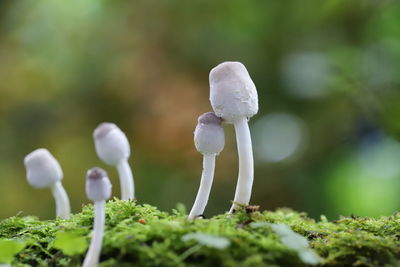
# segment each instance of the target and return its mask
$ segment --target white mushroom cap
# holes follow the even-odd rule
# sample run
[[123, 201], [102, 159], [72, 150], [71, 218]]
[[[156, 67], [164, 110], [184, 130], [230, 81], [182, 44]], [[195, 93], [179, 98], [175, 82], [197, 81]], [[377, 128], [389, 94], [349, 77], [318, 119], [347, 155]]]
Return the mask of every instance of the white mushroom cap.
[[32, 152], [26, 156], [24, 160], [24, 164], [26, 168], [27, 174], [27, 179], [29, 183], [32, 187], [39, 188], [43, 188], [51, 186], [57, 182], [61, 181], [63, 177], [63, 173], [61, 168], [58, 162], [48, 150], [43, 148], [41, 148]]
[[194, 140], [195, 146], [198, 152], [202, 153], [203, 155], [218, 154], [223, 150], [225, 141], [224, 135], [224, 131], [221, 125], [221, 119], [212, 112], [208, 112], [201, 115], [198, 119], [198, 123], [195, 129], [194, 136]]
[[112, 186], [109, 179], [107, 174], [103, 169], [95, 167], [95, 168], [90, 169], [87, 173], [86, 180], [86, 193], [88, 198], [93, 201], [100, 201], [109, 199], [111, 196], [111, 190]]
[[95, 142], [95, 146], [97, 154], [101, 160], [110, 165], [116, 166], [122, 160], [127, 159], [130, 155], [130, 146], [127, 138], [125, 134], [113, 123], [102, 123], [94, 130], [93, 137]]
[[247, 70], [243, 64], [239, 62], [223, 62], [211, 70], [209, 77], [210, 87], [210, 101], [216, 115], [228, 123], [234, 123], [244, 117], [249, 118], [256, 114], [258, 111], [258, 97], [255, 85], [252, 80]]

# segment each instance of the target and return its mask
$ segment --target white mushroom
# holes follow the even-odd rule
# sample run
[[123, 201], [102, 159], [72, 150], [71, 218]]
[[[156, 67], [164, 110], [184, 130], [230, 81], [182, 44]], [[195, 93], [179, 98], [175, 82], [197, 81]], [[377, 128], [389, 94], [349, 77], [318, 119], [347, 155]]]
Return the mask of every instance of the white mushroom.
[[193, 206], [188, 218], [193, 219], [203, 214], [205, 208], [207, 204], [213, 180], [215, 167], [215, 157], [223, 150], [225, 141], [224, 136], [224, 131], [221, 125], [221, 119], [212, 112], [208, 112], [200, 116], [194, 134], [194, 141], [197, 151], [203, 154], [203, 170], [199, 189]]
[[226, 122], [234, 125], [236, 136], [239, 158], [239, 172], [236, 190], [233, 204], [230, 212], [234, 211], [238, 204], [248, 205], [250, 200], [254, 175], [254, 166], [251, 137], [248, 125], [248, 119], [258, 112], [258, 97], [255, 85], [251, 79], [248, 72], [243, 64], [239, 62], [224, 62], [212, 69], [209, 76], [210, 86], [210, 101], [216, 115], [221, 118]]
[[56, 216], [64, 219], [68, 219], [70, 215], [70, 205], [68, 196], [61, 182], [63, 177], [63, 173], [61, 168], [57, 160], [53, 156], [47, 149], [40, 148], [32, 152], [26, 156], [24, 160], [24, 164], [26, 168], [27, 174], [27, 179], [30, 185], [35, 188], [43, 188], [50, 187], [56, 203]]
[[99, 261], [101, 250], [104, 232], [105, 220], [105, 201], [110, 198], [111, 194], [111, 190], [112, 186], [106, 172], [99, 168], [92, 168], [87, 172], [86, 181], [86, 192], [87, 196], [90, 200], [94, 201], [94, 222], [92, 239], [87, 253], [82, 266], [85, 267], [93, 267], [97, 266]]
[[102, 161], [117, 168], [119, 175], [121, 191], [121, 200], [134, 200], [134, 184], [132, 172], [128, 162], [128, 159], [130, 155], [130, 146], [126, 135], [113, 123], [102, 123], [94, 130], [93, 137], [95, 142], [95, 146], [97, 154]]

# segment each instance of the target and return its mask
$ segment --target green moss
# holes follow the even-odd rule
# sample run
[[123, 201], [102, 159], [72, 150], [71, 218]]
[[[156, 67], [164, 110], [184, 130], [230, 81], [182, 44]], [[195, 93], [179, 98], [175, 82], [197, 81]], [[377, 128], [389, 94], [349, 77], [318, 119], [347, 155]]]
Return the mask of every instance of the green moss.
[[[152, 206], [144, 204], [140, 205], [133, 202], [113, 200], [107, 203], [106, 214], [106, 230], [101, 259], [101, 266], [283, 266], [306, 266], [294, 251], [285, 246], [269, 225], [260, 222], [288, 224], [295, 232], [308, 238], [310, 246], [322, 257], [322, 266], [400, 266], [400, 213], [378, 219], [355, 217], [345, 217], [333, 222], [328, 222], [323, 216], [319, 223], [309, 218], [304, 214], [285, 209], [260, 212], [244, 208], [233, 215], [222, 215], [192, 222], [187, 221], [183, 209], [173, 210], [171, 214], [163, 212]], [[34, 217], [13, 217], [0, 221], [0, 238], [15, 240], [25, 245], [14, 257], [13, 266], [79, 266], [83, 259], [89, 242], [93, 218], [92, 205], [84, 206], [82, 213], [73, 215], [69, 220], [57, 220], [41, 221]]]

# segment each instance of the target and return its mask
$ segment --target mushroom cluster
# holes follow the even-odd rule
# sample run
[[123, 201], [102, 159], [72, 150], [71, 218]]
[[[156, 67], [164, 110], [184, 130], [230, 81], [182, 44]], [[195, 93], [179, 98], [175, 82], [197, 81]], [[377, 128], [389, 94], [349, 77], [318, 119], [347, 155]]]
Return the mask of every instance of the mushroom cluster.
[[[239, 62], [223, 62], [211, 70], [209, 77], [210, 89], [210, 100], [214, 113], [212, 113], [215, 118], [220, 118], [219, 125], [221, 129], [217, 131], [215, 125], [213, 130], [209, 130], [201, 140], [207, 148], [214, 148], [212, 145], [219, 143], [215, 140], [224, 140], [220, 136], [223, 131], [220, 125], [221, 121], [234, 125], [235, 132], [239, 157], [239, 174], [234, 198], [230, 213], [234, 212], [238, 205], [249, 205], [254, 177], [254, 164], [251, 137], [248, 124], [248, 120], [258, 112], [258, 96], [256, 88], [247, 70], [243, 64]], [[203, 212], [208, 198], [208, 194], [211, 187], [211, 183], [208, 184], [206, 199], [201, 209], [198, 208], [198, 200], [202, 195], [198, 196], [203, 190], [204, 173], [208, 171], [210, 177], [205, 181], [212, 181], [214, 170], [214, 165], [212, 165], [212, 173], [208, 166], [203, 163], [203, 174], [201, 180], [201, 185], [194, 205], [191, 211]], [[195, 144], [198, 151], [202, 153], [198, 148], [199, 138], [198, 124], [195, 131]], [[188, 219], [192, 219], [203, 214], [193, 214], [191, 212]], [[217, 152], [212, 151], [209, 153], [219, 154], [223, 148], [223, 144]], [[202, 115], [199, 119], [199, 124], [201, 121]], [[206, 126], [201, 127], [206, 128]]]
[[[126, 135], [113, 123], [101, 123], [93, 132], [96, 153], [102, 161], [117, 168], [119, 175], [121, 187], [121, 200], [134, 200], [134, 185], [132, 172], [128, 162], [130, 154], [130, 146]], [[63, 177], [63, 173], [60, 165], [53, 155], [46, 149], [40, 148], [30, 153], [25, 157], [24, 162], [26, 169], [26, 175], [28, 183], [35, 188], [50, 188], [55, 199], [56, 205], [56, 216], [62, 219], [68, 219], [70, 216], [70, 204], [68, 196], [61, 182]], [[99, 168], [92, 168], [87, 172], [86, 179], [86, 193], [88, 198], [94, 202], [94, 218], [93, 235], [91, 243], [85, 259], [83, 263], [83, 267], [94, 267], [98, 265], [100, 256], [105, 224], [105, 201], [111, 197], [111, 185], [107, 173], [103, 170]]]
[[[200, 116], [194, 132], [194, 141], [197, 151], [203, 155], [203, 169], [199, 189], [188, 219], [195, 219], [202, 216], [208, 201], [214, 176], [216, 156], [223, 150], [225, 142], [224, 132], [222, 122], [234, 125], [236, 136], [239, 158], [239, 172], [236, 190], [232, 207], [229, 212], [233, 212], [238, 205], [248, 205], [250, 200], [254, 174], [252, 145], [248, 121], [258, 110], [258, 98], [256, 88], [249, 75], [244, 65], [238, 62], [224, 62], [212, 69], [209, 76], [210, 88], [210, 101], [214, 112], [207, 112]], [[124, 132], [114, 123], [105, 122], [98, 125], [93, 132], [94, 145], [97, 155], [104, 163], [116, 167], [118, 172], [121, 190], [121, 199], [128, 201], [135, 199], [134, 182], [131, 168], [128, 162], [131, 153], [129, 141]], [[46, 149], [41, 148], [32, 152], [25, 157], [24, 162], [28, 183], [36, 188], [50, 188], [55, 199], [56, 205], [56, 216], [62, 219], [68, 219], [70, 215], [70, 205], [68, 196], [61, 182], [63, 178], [63, 173], [60, 165], [53, 155]], [[86, 193], [88, 198], [94, 202], [94, 222], [92, 239], [87, 254], [83, 263], [83, 267], [92, 267], [97, 266], [99, 261], [105, 225], [105, 203], [111, 196], [111, 185], [107, 173], [99, 168], [92, 168], [86, 174]]]

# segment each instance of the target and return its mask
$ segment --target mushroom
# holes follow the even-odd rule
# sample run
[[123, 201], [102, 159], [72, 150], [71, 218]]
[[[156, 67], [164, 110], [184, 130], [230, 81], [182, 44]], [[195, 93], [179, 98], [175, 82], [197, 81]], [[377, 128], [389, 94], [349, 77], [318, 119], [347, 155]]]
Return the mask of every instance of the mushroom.
[[236, 136], [239, 158], [239, 172], [236, 190], [233, 204], [230, 211], [231, 213], [236, 209], [237, 205], [248, 205], [250, 200], [252, 187], [254, 176], [254, 167], [251, 137], [248, 122], [249, 119], [258, 112], [258, 97], [255, 85], [251, 79], [248, 72], [243, 64], [239, 62], [224, 62], [212, 69], [209, 76], [210, 88], [210, 101], [215, 114], [226, 122], [234, 125]]
[[91, 168], [87, 173], [86, 180], [86, 192], [87, 196], [90, 200], [94, 201], [94, 222], [92, 239], [87, 253], [82, 266], [85, 267], [93, 267], [97, 266], [99, 261], [101, 250], [103, 237], [104, 233], [105, 219], [105, 201], [110, 198], [111, 194], [111, 190], [112, 186], [106, 172], [100, 168]]
[[224, 136], [224, 131], [221, 125], [221, 119], [212, 112], [203, 113], [198, 119], [198, 123], [194, 133], [194, 141], [197, 151], [203, 154], [203, 168], [200, 185], [194, 204], [188, 218], [193, 219], [202, 215], [207, 204], [213, 180], [215, 167], [215, 157], [223, 150], [225, 141]]
[[121, 190], [121, 200], [134, 200], [134, 184], [132, 172], [128, 162], [128, 159], [130, 155], [130, 146], [126, 135], [113, 123], [109, 123], [105, 122], [100, 124], [94, 131], [93, 136], [95, 144], [96, 152], [100, 159], [105, 163], [116, 167], [119, 175]]
[[36, 150], [35, 150], [26, 156], [24, 160], [24, 164], [26, 168], [27, 174], [27, 178], [28, 182], [32, 187], [37, 188], [43, 188], [50, 187], [56, 203], [56, 216], [64, 219], [68, 219], [70, 215], [70, 205], [68, 196], [61, 182], [63, 177], [63, 173], [61, 168], [58, 162], [50, 152], [47, 149], [41, 148]]

